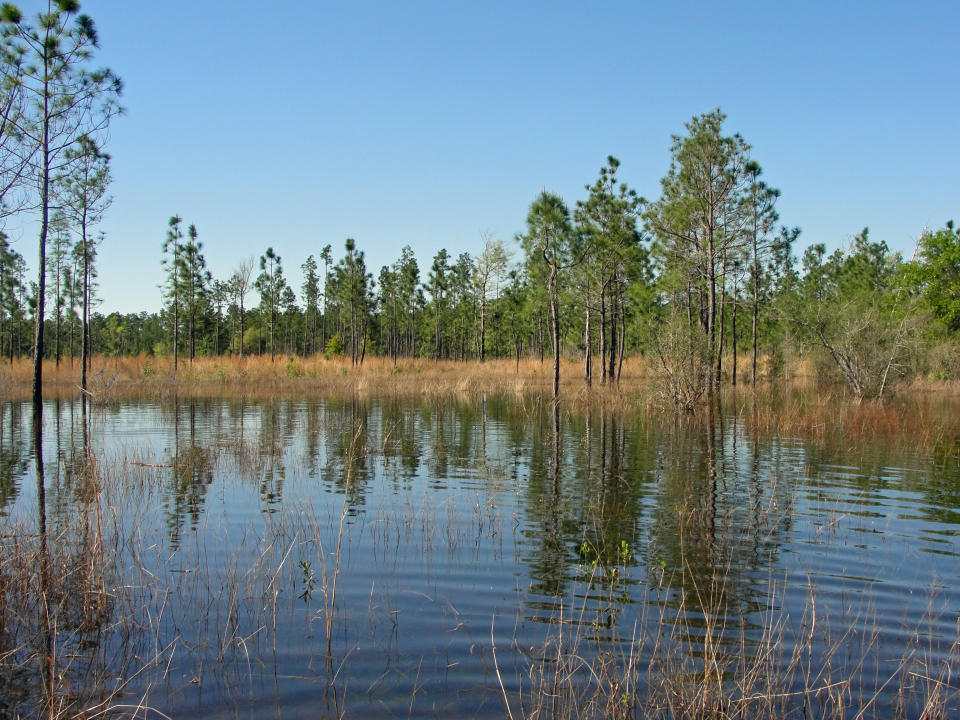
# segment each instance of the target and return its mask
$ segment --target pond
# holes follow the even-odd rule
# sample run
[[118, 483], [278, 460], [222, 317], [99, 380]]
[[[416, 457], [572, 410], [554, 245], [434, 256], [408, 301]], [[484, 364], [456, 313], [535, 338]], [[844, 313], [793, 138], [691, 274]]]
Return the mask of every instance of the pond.
[[29, 403], [0, 404], [0, 716], [130, 714], [177, 717], [534, 717], [835, 717], [954, 716], [959, 712], [960, 470], [956, 438], [943, 438], [930, 453], [883, 443], [816, 443], [755, 433], [748, 413], [718, 408], [692, 419], [597, 402], [579, 412], [536, 397], [453, 397], [448, 399], [176, 400], [87, 407], [79, 401], [49, 401], [37, 426]]

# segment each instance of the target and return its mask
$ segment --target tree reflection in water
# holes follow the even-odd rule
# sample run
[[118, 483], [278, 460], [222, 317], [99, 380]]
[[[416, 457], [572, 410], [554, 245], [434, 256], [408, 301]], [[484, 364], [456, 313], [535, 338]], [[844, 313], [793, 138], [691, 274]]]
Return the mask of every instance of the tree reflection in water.
[[[129, 701], [150, 692], [160, 708], [232, 712], [252, 698], [258, 707], [288, 707], [292, 698], [314, 698], [341, 710], [346, 686], [372, 688], [355, 701], [364, 715], [426, 709], [418, 689], [427, 687], [436, 712], [502, 715], [499, 694], [488, 700], [475, 689], [488, 686], [490, 618], [496, 615], [497, 648], [509, 698], [557, 632], [578, 653], [601, 659], [628, 658], [639, 638], [677, 660], [670, 682], [702, 682], [721, 689], [766, 652], [774, 609], [795, 632], [784, 639], [785, 663], [807, 622], [807, 587], [793, 587], [802, 566], [826, 597], [858, 595], [877, 582], [897, 598], [898, 623], [920, 622], [928, 608], [907, 592], [935, 577], [946, 590], [946, 603], [960, 602], [955, 566], [960, 510], [960, 472], [947, 447], [926, 458], [894, 455], [890, 447], [859, 448], [852, 452], [752, 434], [750, 414], [718, 403], [690, 417], [646, 413], [602, 394], [578, 410], [536, 396], [399, 399], [350, 396], [318, 402], [172, 399], [168, 404], [89, 408], [78, 400], [47, 404], [47, 422], [29, 423], [19, 403], [0, 407], [0, 502], [5, 514], [0, 677], [6, 714], [98, 707], [121, 689]], [[913, 508], [896, 533], [865, 535], [863, 525], [904, 496]], [[892, 574], [874, 558], [902, 558], [913, 543], [940, 553], [912, 551], [909, 581]], [[345, 509], [342, 564], [335, 599], [328, 594], [341, 507]], [[847, 648], [809, 647], [810, 657], [842, 664]], [[929, 635], [948, 648], [949, 625], [938, 620]], [[842, 576], [834, 570], [839, 547], [852, 570]], [[639, 683], [658, 665], [628, 666]], [[786, 691], [803, 693], [805, 678], [789, 679]], [[450, 666], [472, 679], [460, 683]]]

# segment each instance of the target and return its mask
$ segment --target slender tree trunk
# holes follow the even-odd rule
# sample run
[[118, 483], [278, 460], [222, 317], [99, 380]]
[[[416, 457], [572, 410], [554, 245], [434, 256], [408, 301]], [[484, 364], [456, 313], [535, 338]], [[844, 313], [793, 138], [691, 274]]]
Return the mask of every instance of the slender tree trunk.
[[718, 388], [720, 386], [722, 377], [722, 358], [725, 347], [725, 315], [726, 295], [725, 288], [727, 255], [724, 251], [721, 267], [720, 294], [720, 301], [718, 313], [718, 342], [716, 354], [715, 371], [715, 383]]
[[485, 291], [484, 296], [481, 300], [480, 305], [480, 328], [479, 353], [480, 362], [485, 362], [485, 324], [486, 312]]
[[607, 328], [607, 307], [606, 303], [607, 293], [607, 285], [605, 281], [601, 287], [600, 298], [600, 315], [599, 350], [601, 373], [601, 384], [605, 384], [607, 379], [607, 342], [606, 338]]
[[83, 285], [81, 343], [81, 388], [84, 395], [87, 390], [87, 371], [89, 364], [89, 249], [87, 244], [86, 209], [84, 209], [81, 225], [81, 236], [83, 260]]
[[362, 366], [365, 357], [366, 341], [367, 332], [366, 331], [366, 323], [364, 322], [362, 326], [361, 346], [359, 356], [359, 362], [358, 364]]
[[731, 340], [733, 357], [732, 358], [732, 366], [731, 370], [732, 376], [732, 385], [737, 386], [738, 355], [737, 350], [737, 317], [736, 280], [734, 286], [734, 296], [732, 299], [732, 336]]
[[239, 357], [243, 359], [244, 326], [244, 300], [241, 294], [239, 308]]
[[441, 326], [441, 312], [439, 303], [436, 303], [436, 310], [435, 335], [435, 362], [440, 360], [442, 349]]
[[752, 315], [752, 369], [751, 384], [755, 386], [757, 378], [758, 336], [759, 294], [758, 222], [757, 213], [756, 180], [754, 177], [753, 198], [753, 226], [752, 230], [753, 248], [753, 292]]
[[74, 263], [71, 276], [72, 282], [72, 286], [70, 290], [69, 325], [69, 333], [68, 350], [70, 357], [70, 361], [71, 371], [73, 368], [76, 355], [76, 347], [75, 343], [76, 339], [76, 298], [77, 272], [76, 263]]
[[617, 345], [617, 301], [616, 286], [614, 286], [614, 293], [611, 297], [610, 306], [610, 339], [608, 368], [606, 374], [609, 380], [613, 383], [615, 374], [616, 349]]
[[174, 303], [173, 337], [174, 363], [174, 373], [176, 373], [178, 368], [178, 356], [179, 334], [179, 305], [177, 291], [175, 288]]
[[590, 324], [591, 316], [591, 311], [589, 297], [586, 301], [584, 341], [585, 352], [584, 367], [584, 379], [589, 386], [592, 382], [592, 358], [591, 335], [591, 328]]
[[46, 260], [45, 253], [49, 222], [50, 153], [49, 133], [50, 129], [49, 88], [48, 68], [49, 62], [45, 48], [44, 58], [43, 134], [41, 151], [42, 159], [41, 204], [41, 224], [38, 255], [38, 283], [35, 310], [34, 347], [34, 360], [32, 390], [32, 399], [36, 414], [42, 406], [42, 362], [44, 350], [44, 311]]
[[621, 298], [621, 309], [620, 313], [621, 317], [619, 342], [618, 345], [618, 357], [617, 364], [616, 381], [619, 386], [624, 359], [626, 326], [625, 321], [625, 309], [623, 306]]
[[270, 317], [270, 349], [271, 363], [273, 363], [275, 359], [275, 342], [276, 320], [276, 314], [273, 300], [271, 298]]
[[60, 235], [57, 245], [55, 257], [56, 266], [55, 281], [55, 307], [56, 311], [55, 320], [55, 367], [59, 369], [61, 358], [62, 317], [61, 296], [62, 289], [61, 272], [62, 242], [63, 242], [62, 235]]
[[552, 348], [553, 352], [553, 397], [555, 404], [559, 397], [560, 359], [560, 336], [558, 302], [556, 295], [555, 280], [556, 282], [557, 269], [555, 265], [551, 265], [548, 283], [548, 292], [550, 300]]
[[714, 243], [713, 230], [711, 226], [707, 234], [707, 272], [708, 276], [707, 323], [708, 346], [712, 355], [711, 364], [715, 371], [710, 384], [711, 389], [717, 386], [719, 375], [719, 354], [717, 350], [716, 339], [716, 271], [714, 253]]
[[544, 352], [543, 329], [543, 315], [542, 310], [538, 310], [538, 335], [539, 357], [540, 364], [542, 365], [544, 361]]

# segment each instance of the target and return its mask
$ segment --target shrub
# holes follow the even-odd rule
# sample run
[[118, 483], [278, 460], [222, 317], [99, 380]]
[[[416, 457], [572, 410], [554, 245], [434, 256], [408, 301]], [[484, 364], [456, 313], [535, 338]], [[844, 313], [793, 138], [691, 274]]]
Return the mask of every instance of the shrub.
[[343, 341], [338, 332], [330, 337], [326, 344], [324, 352], [324, 357], [328, 360], [336, 356], [342, 356], [345, 351], [345, 346]]

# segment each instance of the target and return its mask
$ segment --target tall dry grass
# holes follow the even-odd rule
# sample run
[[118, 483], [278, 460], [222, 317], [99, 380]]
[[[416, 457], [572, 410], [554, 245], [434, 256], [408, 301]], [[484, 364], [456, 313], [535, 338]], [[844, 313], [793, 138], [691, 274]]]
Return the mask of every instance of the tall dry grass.
[[743, 418], [746, 429], [761, 438], [797, 438], [823, 445], [841, 445], [852, 448], [872, 444], [881, 444], [926, 453], [960, 438], [960, 415], [956, 411], [956, 400], [949, 395], [903, 394], [892, 401], [872, 401], [860, 402], [843, 394], [815, 390], [778, 392], [761, 398], [749, 393], [728, 393], [724, 400], [736, 415]]
[[[664, 720], [774, 720], [815, 718], [827, 720], [944, 720], [956, 716], [960, 694], [956, 681], [960, 668], [960, 635], [940, 641], [930, 637], [924, 624], [911, 629], [910, 639], [895, 653], [882, 646], [883, 627], [877, 617], [833, 617], [817, 604], [817, 589], [811, 585], [799, 618], [784, 609], [786, 585], [773, 583], [760, 628], [751, 627], [743, 615], [715, 617], [682, 604], [674, 614], [652, 604], [645, 605], [642, 617], [629, 627], [598, 628], [586, 608], [586, 591], [581, 608], [574, 605], [554, 619], [554, 630], [542, 645], [524, 653], [529, 659], [523, 672], [509, 692], [499, 666], [496, 671], [506, 716], [514, 720], [548, 718], [570, 720], [586, 718]], [[662, 575], [649, 589], [656, 595], [668, 595], [670, 579]], [[873, 655], [883, 658], [877, 675], [865, 670], [866, 659]], [[723, 596], [724, 577], [702, 592]], [[698, 634], [691, 643], [690, 627], [697, 627]], [[616, 582], [600, 575], [599, 583]]]
[[[527, 358], [520, 361], [501, 359], [463, 362], [400, 358], [395, 363], [388, 358], [368, 357], [362, 365], [352, 366], [348, 358], [277, 356], [272, 362], [268, 356], [258, 356], [182, 359], [175, 374], [172, 358], [141, 355], [136, 357], [108, 358], [98, 356], [93, 359], [89, 376], [90, 393], [95, 400], [123, 397], [156, 396], [175, 392], [182, 395], [224, 394], [257, 397], [291, 394], [431, 395], [479, 393], [520, 394], [550, 390], [551, 362]], [[49, 361], [44, 363], [44, 393], [53, 396], [74, 396], [79, 393], [79, 365], [62, 362], [59, 368]], [[16, 359], [13, 364], [0, 364], [0, 394], [11, 398], [29, 396], [33, 365], [26, 359]], [[568, 395], [582, 393], [585, 387], [582, 364], [571, 360], [561, 362], [561, 384]], [[645, 381], [643, 358], [632, 358], [624, 362], [621, 388], [641, 388]], [[593, 386], [600, 388], [600, 381], [596, 379]]]

